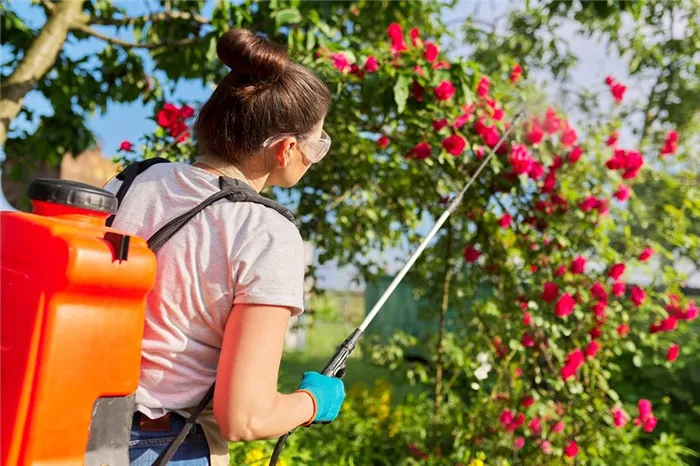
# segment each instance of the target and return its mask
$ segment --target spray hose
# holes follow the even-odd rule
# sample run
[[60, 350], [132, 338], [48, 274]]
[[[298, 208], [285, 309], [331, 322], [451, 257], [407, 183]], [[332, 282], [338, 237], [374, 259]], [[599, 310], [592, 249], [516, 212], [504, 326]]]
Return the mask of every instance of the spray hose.
[[[504, 142], [523, 115], [525, 111], [520, 111], [513, 120], [500, 139], [480, 165], [461, 191], [451, 202], [448, 207], [438, 219], [433, 227], [410, 257], [357, 329], [352, 332], [337, 349], [322, 371], [322, 375], [341, 378], [345, 375], [347, 359], [355, 348], [361, 336], [405, 276], [449, 217], [457, 208], [461, 204], [465, 194]], [[287, 439], [296, 429], [296, 428], [278, 438], [268, 466], [275, 466]]]

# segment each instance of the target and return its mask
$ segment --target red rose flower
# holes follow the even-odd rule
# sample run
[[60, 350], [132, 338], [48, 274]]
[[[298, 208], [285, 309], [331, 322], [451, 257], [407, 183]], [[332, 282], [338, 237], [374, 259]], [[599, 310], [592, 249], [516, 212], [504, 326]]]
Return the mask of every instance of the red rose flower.
[[575, 300], [566, 292], [557, 302], [555, 306], [555, 314], [559, 317], [564, 317], [570, 315], [573, 311]]
[[417, 145], [412, 149], [410, 153], [414, 159], [420, 160], [428, 158], [431, 154], [432, 149], [428, 142], [422, 142]]
[[554, 170], [550, 170], [545, 178], [541, 191], [543, 193], [549, 193], [553, 191], [556, 184], [556, 174]]
[[618, 190], [614, 192], [613, 196], [622, 202], [626, 201], [630, 197], [631, 193], [631, 189], [630, 187], [623, 184], [619, 184], [617, 189]]
[[507, 410], [502, 411], [500, 415], [499, 416], [499, 421], [501, 424], [503, 428], [507, 430], [510, 425], [514, 423], [514, 418], [513, 414], [511, 410], [505, 409]]
[[687, 309], [684, 313], [683, 319], [689, 321], [691, 321], [697, 318], [699, 313], [700, 313], [700, 309], [697, 308], [694, 301], [690, 301]]
[[568, 156], [568, 160], [571, 164], [575, 164], [580, 158], [582, 156], [583, 152], [582, 148], [579, 146], [575, 146], [571, 151]]
[[351, 70], [351, 66], [347, 57], [342, 53], [337, 53], [332, 56], [333, 62], [333, 66], [341, 72], [341, 73], [345, 73]]
[[194, 114], [194, 109], [191, 107], [185, 104], [180, 110], [180, 115], [183, 119], [187, 119], [193, 116]]
[[655, 252], [652, 248], [646, 248], [641, 252], [639, 256], [639, 260], [643, 262], [647, 260], [651, 257], [652, 257]]
[[669, 348], [667, 352], [667, 361], [672, 362], [674, 362], [677, 358], [679, 354], [679, 346], [676, 344], [672, 344]]
[[643, 420], [647, 418], [652, 415], [652, 405], [650, 401], [646, 399], [640, 399], [638, 402], [638, 406], [639, 418]]
[[607, 293], [605, 289], [603, 284], [599, 282], [595, 282], [597, 283], [594, 283], [590, 290], [592, 297], [600, 301], [606, 301], [607, 299]]
[[133, 145], [130, 141], [126, 140], [125, 140], [120, 143], [119, 151], [122, 151], [133, 152]]
[[521, 402], [521, 403], [524, 408], [528, 408], [534, 404], [534, 400], [532, 397], [528, 396], [526, 396]]
[[561, 125], [561, 121], [557, 115], [555, 110], [551, 107], [547, 109], [543, 123], [543, 127], [546, 132], [550, 134], [554, 134], [560, 129]]
[[626, 90], [626, 86], [623, 85], [610, 76], [606, 77], [606, 83], [610, 89], [610, 91], [613, 97], [618, 105], [623, 100], [624, 94]]
[[616, 281], [622, 276], [625, 270], [625, 264], [623, 263], [615, 263], [610, 269], [608, 273], [608, 277]]
[[528, 171], [528, 175], [531, 179], [536, 180], [538, 180], [543, 176], [544, 172], [544, 168], [540, 162], [533, 160], [531, 163], [530, 168]]
[[602, 329], [599, 327], [594, 327], [589, 331], [589, 335], [590, 335], [592, 339], [596, 339], [601, 337], [602, 335]]
[[624, 323], [623, 323], [618, 326], [617, 331], [618, 335], [622, 338], [625, 338], [628, 334], [630, 330], [630, 326]]
[[438, 101], [446, 101], [451, 99], [455, 95], [456, 90], [452, 82], [447, 80], [443, 80], [434, 90], [434, 93]]
[[613, 420], [613, 424], [615, 428], [620, 428], [625, 426], [628, 420], [626, 414], [621, 408], [617, 407], [612, 410]]
[[477, 86], [477, 96], [482, 99], [486, 97], [488, 94], [490, 87], [490, 80], [485, 76], [483, 76], [480, 80]]
[[594, 358], [600, 348], [600, 347], [596, 340], [592, 340], [588, 345], [585, 350], [585, 355], [590, 358]]
[[452, 155], [457, 156], [462, 154], [466, 145], [466, 141], [461, 135], [454, 134], [443, 140], [442, 145], [445, 150]]
[[389, 25], [387, 32], [390, 38], [392, 44], [391, 47], [391, 52], [395, 54], [407, 50], [404, 38], [402, 29], [400, 25], [396, 23], [393, 23]]
[[439, 50], [437, 45], [431, 42], [426, 42], [425, 47], [426, 45], [426, 51], [425, 49], [424, 55], [425, 59], [430, 63], [434, 62], [437, 58], [439, 54]]
[[475, 262], [478, 259], [481, 254], [482, 253], [473, 247], [474, 246], [468, 245], [464, 250], [463, 255], [466, 262], [471, 263]]
[[524, 333], [522, 337], [522, 343], [524, 347], [530, 348], [534, 346], [535, 345], [535, 341], [534, 340], [528, 333]]
[[386, 148], [389, 144], [389, 139], [386, 135], [382, 135], [377, 141], [377, 145], [382, 149]]
[[657, 424], [658, 419], [654, 416], [649, 416], [644, 422], [643, 429], [648, 433], [652, 433], [655, 428]]
[[364, 70], [370, 73], [376, 72], [379, 69], [377, 59], [373, 56], [369, 56], [366, 60], [364, 67]]
[[611, 288], [611, 292], [614, 296], [619, 297], [624, 295], [626, 288], [626, 286], [624, 282], [617, 282], [613, 284]]
[[677, 319], [674, 317], [670, 316], [663, 320], [662, 319], [660, 326], [661, 326], [661, 330], [667, 332], [672, 331], [676, 328], [677, 324]]
[[411, 39], [411, 42], [414, 47], [418, 47], [422, 46], [422, 41], [420, 38], [420, 34], [418, 28], [415, 27], [410, 30], [409, 35]]
[[533, 161], [527, 148], [523, 144], [513, 146], [509, 157], [509, 161], [511, 165], [513, 174], [518, 175], [523, 173], [527, 173], [530, 169]]
[[572, 263], [570, 269], [572, 273], [577, 274], [582, 274], [584, 271], [586, 263], [586, 258], [582, 256], [578, 256]]
[[599, 301], [593, 305], [592, 309], [595, 315], [604, 321], [606, 314], [605, 315], [605, 310], [607, 305], [606, 301]]
[[579, 204], [580, 209], [584, 212], [587, 212], [594, 209], [598, 204], [598, 199], [594, 196], [588, 196], [586, 199]]
[[447, 125], [447, 119], [444, 118], [438, 121], [434, 121], [432, 122], [432, 126], [435, 131], [439, 131]]
[[522, 69], [520, 65], [516, 63], [513, 67], [510, 74], [510, 79], [511, 83], [516, 83], [521, 77], [522, 73]]
[[420, 85], [417, 81], [413, 81], [411, 88], [411, 93], [414, 98], [417, 102], [421, 102], [423, 101], [424, 87]]
[[560, 143], [565, 147], [569, 147], [576, 143], [578, 137], [575, 129], [569, 126], [568, 122], [564, 122], [561, 133], [560, 139]]
[[561, 421], [559, 421], [553, 425], [552, 428], [552, 432], [555, 433], [562, 433], [565, 428], [565, 423]]
[[543, 130], [539, 124], [536, 119], [532, 119], [529, 124], [530, 128], [526, 134], [526, 139], [529, 144], [535, 145], [541, 142], [543, 138], [544, 134]]
[[176, 123], [181, 117], [181, 110], [173, 104], [166, 103], [156, 115], [156, 120], [159, 125], [164, 128], [168, 129]]
[[579, 449], [578, 444], [574, 441], [570, 441], [564, 449], [564, 454], [568, 457], [572, 458], [577, 456]]
[[633, 303], [637, 306], [639, 306], [645, 302], [646, 298], [646, 294], [643, 289], [637, 286], [632, 286], [630, 289], [631, 299]]
[[501, 217], [498, 222], [499, 226], [504, 229], [508, 228], [512, 223], [512, 218], [509, 214], [505, 213]]
[[662, 158], [671, 154], [675, 154], [677, 150], [678, 138], [678, 132], [672, 130], [667, 133], [661, 153]]
[[558, 286], [552, 282], [546, 282], [544, 285], [543, 291], [541, 295], [541, 298], [543, 301], [550, 302], [554, 301], [558, 296], [559, 292]]

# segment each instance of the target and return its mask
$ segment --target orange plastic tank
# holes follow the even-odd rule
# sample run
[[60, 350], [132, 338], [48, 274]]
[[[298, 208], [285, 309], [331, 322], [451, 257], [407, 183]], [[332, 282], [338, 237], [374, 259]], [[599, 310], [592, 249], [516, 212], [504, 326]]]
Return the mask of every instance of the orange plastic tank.
[[0, 269], [1, 349], [0, 362], [1, 400], [0, 432], [2, 465], [60, 464], [70, 465], [123, 463], [132, 415], [133, 398], [138, 382], [146, 296], [155, 282], [156, 261], [145, 240], [105, 227], [105, 219], [117, 209], [117, 199], [109, 192], [80, 183], [52, 180], [37, 180], [30, 186], [28, 194], [33, 204], [33, 213], [0, 212]]

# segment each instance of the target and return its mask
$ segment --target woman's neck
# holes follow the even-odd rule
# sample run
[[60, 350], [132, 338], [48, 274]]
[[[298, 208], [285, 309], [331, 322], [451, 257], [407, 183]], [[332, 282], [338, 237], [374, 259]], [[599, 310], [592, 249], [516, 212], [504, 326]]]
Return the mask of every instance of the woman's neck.
[[258, 192], [264, 188], [268, 175], [266, 174], [263, 175], [259, 172], [255, 172], [244, 167], [238, 167], [234, 165], [215, 157], [206, 155], [197, 156], [196, 162], [209, 168], [221, 175], [242, 181], [248, 184]]

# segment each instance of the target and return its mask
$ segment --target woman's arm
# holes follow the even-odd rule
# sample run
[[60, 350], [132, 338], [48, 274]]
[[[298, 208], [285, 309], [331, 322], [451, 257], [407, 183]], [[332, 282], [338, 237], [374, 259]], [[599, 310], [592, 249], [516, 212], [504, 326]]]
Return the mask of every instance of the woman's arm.
[[306, 393], [281, 394], [277, 391], [278, 375], [287, 327], [291, 313], [289, 308], [276, 306], [235, 304], [227, 322], [219, 363], [214, 400], [214, 413], [222, 435], [230, 441], [247, 441], [277, 437], [309, 421], [314, 414], [314, 405], [311, 397]]

